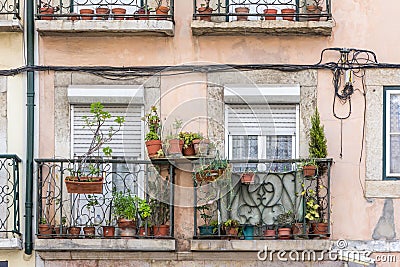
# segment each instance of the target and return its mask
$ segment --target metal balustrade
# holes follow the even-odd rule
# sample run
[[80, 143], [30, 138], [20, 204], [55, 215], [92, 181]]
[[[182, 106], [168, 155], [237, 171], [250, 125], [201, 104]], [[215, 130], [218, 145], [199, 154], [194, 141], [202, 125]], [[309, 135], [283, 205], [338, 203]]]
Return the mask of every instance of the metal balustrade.
[[7, 154], [0, 154], [0, 238], [9, 238], [15, 235], [21, 235], [20, 228], [20, 211], [19, 188], [20, 184], [19, 175], [19, 170], [21, 159], [17, 155]]
[[174, 7], [174, 0], [126, 0], [67, 0], [36, 0], [36, 18], [42, 20], [87, 20], [168, 20], [173, 21]]
[[[277, 239], [280, 235], [277, 229], [285, 225], [279, 225], [278, 218], [284, 216], [280, 214], [289, 214], [286, 227], [291, 228], [291, 232], [285, 236], [281, 236], [281, 239], [316, 238], [329, 238], [330, 234], [330, 171], [332, 160], [328, 159], [317, 160], [318, 169], [315, 175], [304, 177], [300, 166], [303, 161], [297, 160], [238, 160], [230, 161], [231, 166], [219, 178], [214, 181], [203, 179], [198, 175], [201, 171], [194, 173], [194, 233], [195, 238], [216, 239]], [[226, 226], [228, 220], [237, 220], [239, 224], [237, 227], [238, 233], [229, 233]], [[252, 182], [242, 181], [241, 176], [246, 172], [254, 174]], [[201, 227], [204, 225], [210, 226], [207, 228]], [[200, 165], [194, 168], [199, 170]], [[248, 167], [243, 169], [243, 165]], [[324, 224], [314, 224], [318, 222]]]
[[[38, 229], [37, 234], [39, 238], [105, 238], [104, 226], [115, 226], [115, 233], [110, 238], [132, 237], [149, 238], [173, 238], [173, 192], [172, 188], [173, 174], [169, 170], [168, 166], [153, 166], [151, 162], [138, 160], [100, 159], [88, 161], [93, 164], [100, 170], [100, 174], [103, 178], [102, 193], [90, 193], [84, 194], [68, 193], [64, 179], [74, 174], [80, 161], [72, 159], [36, 159], [37, 169], [37, 225]], [[134, 218], [135, 224], [127, 227], [117, 225], [116, 209], [115, 204], [117, 194], [130, 195], [135, 198], [134, 203], [136, 211], [140, 208], [140, 200], [145, 200], [152, 208], [150, 217], [143, 219], [138, 212]], [[161, 221], [167, 222], [168, 233], [162, 237], [158, 234], [158, 227], [153, 228], [157, 222], [161, 223]], [[89, 234], [84, 232], [84, 227], [95, 227], [95, 233]], [[47, 225], [47, 231], [40, 232], [40, 224]], [[71, 227], [78, 227], [78, 233], [74, 235]], [[162, 178], [160, 173], [165, 173]]]
[[[318, 21], [329, 20], [332, 18], [331, 7], [331, 0], [193, 0], [194, 6], [193, 19], [218, 22], [257, 20], [276, 20], [299, 21]], [[318, 6], [312, 7], [314, 3], [318, 3]]]
[[20, 14], [20, 4], [19, 0], [0, 0], [0, 20], [17, 19], [21, 19]]

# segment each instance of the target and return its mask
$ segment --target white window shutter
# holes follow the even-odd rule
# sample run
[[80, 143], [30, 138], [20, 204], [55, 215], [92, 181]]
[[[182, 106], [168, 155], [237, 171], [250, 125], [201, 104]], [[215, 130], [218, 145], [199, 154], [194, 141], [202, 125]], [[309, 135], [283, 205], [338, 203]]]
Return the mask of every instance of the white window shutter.
[[[116, 116], [125, 116], [125, 123], [119, 132], [115, 134], [108, 146], [112, 149], [112, 157], [129, 157], [142, 159], [141, 150], [143, 138], [141, 130], [141, 112], [142, 106], [138, 105], [133, 107], [131, 105], [128, 110], [126, 106], [104, 105], [104, 110], [108, 111], [113, 116], [112, 120], [104, 125], [104, 130], [107, 131], [108, 127], [112, 126], [116, 129], [117, 125], [113, 120]], [[90, 116], [90, 106], [88, 105], [81, 106], [81, 105], [74, 106], [73, 119], [73, 154], [79, 156], [84, 154], [87, 150], [92, 139], [93, 135], [87, 127], [83, 128], [84, 124], [83, 116]]]

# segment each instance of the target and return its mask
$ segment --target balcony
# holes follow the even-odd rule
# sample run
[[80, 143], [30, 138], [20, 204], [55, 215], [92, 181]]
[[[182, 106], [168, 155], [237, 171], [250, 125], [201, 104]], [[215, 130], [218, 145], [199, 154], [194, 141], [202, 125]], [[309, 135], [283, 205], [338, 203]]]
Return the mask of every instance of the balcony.
[[68, 36], [96, 36], [112, 35], [113, 36], [133, 36], [137, 35], [144, 36], [174, 36], [174, 0], [169, 0], [168, 5], [162, 1], [160, 8], [152, 1], [144, 0], [122, 1], [124, 0], [108, 1], [93, 1], [95, 0], [83, 1], [79, 0], [67, 1], [58, 0], [54, 1], [49, 1], [37, 0], [36, 21], [36, 28], [40, 35], [49, 36], [59, 35]]
[[16, 155], [7, 154], [5, 155], [0, 155], [0, 249], [21, 249], [22, 247], [20, 227], [20, 212], [19, 189], [20, 184], [19, 181], [19, 170], [21, 159]]
[[[323, 36], [330, 36], [332, 31], [333, 26], [330, 0], [259, 0], [253, 1], [245, 0], [241, 1], [209, 0], [195, 0], [195, 5], [192, 24], [191, 24], [193, 35], [262, 35], [277, 35], [284, 36], [288, 35]], [[315, 7], [310, 4], [316, 2], [320, 4]], [[207, 1], [209, 3], [207, 9]]]
[[22, 32], [22, 26], [20, 22], [21, 17], [20, 16], [20, 5], [19, 0], [6, 0], [1, 2], [0, 9], [0, 32]]
[[[65, 179], [70, 180], [81, 161], [71, 160], [37, 159], [37, 223], [37, 238], [35, 242], [35, 249], [39, 251], [82, 251], [86, 250], [97, 251], [175, 251], [175, 240], [173, 239], [174, 227], [173, 193], [172, 186], [173, 176], [165, 166], [154, 166], [147, 161], [110, 159], [110, 160], [97, 159], [89, 162], [98, 169], [103, 180], [100, 184], [100, 191], [95, 191], [84, 193], [80, 190], [90, 182], [82, 182], [77, 189], [67, 188]], [[132, 221], [124, 221], [120, 220], [123, 216], [121, 214]], [[162, 234], [162, 229], [167, 230]]]
[[[311, 171], [311, 174], [303, 173], [299, 166], [300, 160], [272, 160], [231, 161], [230, 169], [225, 170], [224, 174], [214, 181], [210, 181], [208, 174], [204, 170], [204, 164], [195, 168], [199, 170], [194, 175], [195, 185], [194, 234], [191, 249], [195, 251], [235, 251], [239, 250], [248, 251], [258, 251], [263, 249], [266, 244], [270, 248], [278, 248], [283, 245], [277, 240], [293, 240], [283, 246], [289, 244], [294, 247], [316, 249], [330, 246], [330, 212], [330, 170], [332, 161], [328, 159], [321, 159], [316, 161], [318, 168], [316, 172]], [[251, 174], [252, 178], [244, 177], [245, 173]]]

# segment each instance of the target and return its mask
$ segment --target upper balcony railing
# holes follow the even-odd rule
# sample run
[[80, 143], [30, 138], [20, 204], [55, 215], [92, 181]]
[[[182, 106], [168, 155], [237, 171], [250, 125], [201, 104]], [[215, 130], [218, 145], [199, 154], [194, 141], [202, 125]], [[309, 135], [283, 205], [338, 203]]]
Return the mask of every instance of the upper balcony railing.
[[37, 0], [36, 18], [42, 20], [97, 20], [168, 20], [173, 21], [174, 7], [174, 0], [154, 0], [129, 0], [127, 1], [121, 0], [42, 0]]
[[19, 191], [19, 164], [21, 163], [21, 159], [17, 155], [5, 154], [7, 155], [2, 154], [4, 155], [0, 155], [0, 238], [9, 238], [15, 234], [21, 235], [20, 230], [20, 214]]
[[[76, 172], [80, 160], [54, 159], [37, 159], [37, 184], [38, 188], [37, 231], [38, 238], [120, 238], [124, 237], [157, 238], [173, 238], [173, 205], [172, 174], [160, 167], [153, 166], [149, 161], [131, 160], [119, 160], [115, 159], [105, 160], [99, 159], [91, 162], [92, 166], [98, 170], [98, 175], [103, 179], [100, 186], [100, 191], [95, 191], [83, 193], [82, 188], [91, 183], [81, 177], [82, 183], [74, 191], [66, 186], [65, 178], [70, 179]], [[121, 220], [124, 216], [120, 214], [125, 214], [128, 221]], [[94, 176], [88, 179], [94, 181]]]
[[0, 20], [19, 19], [21, 19], [20, 14], [20, 4], [19, 0], [5, 0], [0, 2]]
[[248, 0], [194, 0], [194, 19], [217, 22], [243, 21], [254, 20], [267, 20], [271, 21], [275, 20], [298, 21], [313, 21], [328, 20], [332, 18], [331, 9], [331, 0]]
[[327, 239], [330, 235], [330, 170], [332, 161], [328, 159], [316, 160], [318, 168], [310, 173], [306, 173], [301, 166], [302, 161], [296, 160], [276, 160], [272, 161], [262, 160], [231, 161], [231, 167], [218, 174], [205, 169], [203, 164], [197, 167], [197, 171], [194, 175], [195, 192], [194, 227], [195, 238], [218, 239], [277, 239], [320, 238]]

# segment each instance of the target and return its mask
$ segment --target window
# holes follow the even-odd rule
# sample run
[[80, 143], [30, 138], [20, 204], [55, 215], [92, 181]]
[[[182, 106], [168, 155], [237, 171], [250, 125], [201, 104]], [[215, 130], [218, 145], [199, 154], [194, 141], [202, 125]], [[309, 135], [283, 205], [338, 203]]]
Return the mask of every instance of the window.
[[[297, 128], [298, 104], [230, 104], [226, 106], [226, 111], [228, 150], [229, 159], [238, 159], [242, 160], [253, 159], [286, 159], [295, 158], [297, 154]], [[275, 163], [270, 166], [270, 171], [284, 171], [292, 169], [290, 164], [281, 164]], [[256, 164], [248, 164], [244, 165], [239, 165], [235, 166], [236, 171], [243, 171], [243, 168], [256, 168]]]
[[384, 130], [384, 140], [385, 144], [384, 148], [385, 160], [385, 175], [384, 179], [396, 179], [400, 178], [400, 88], [396, 88], [384, 88], [384, 121], [385, 125]]

